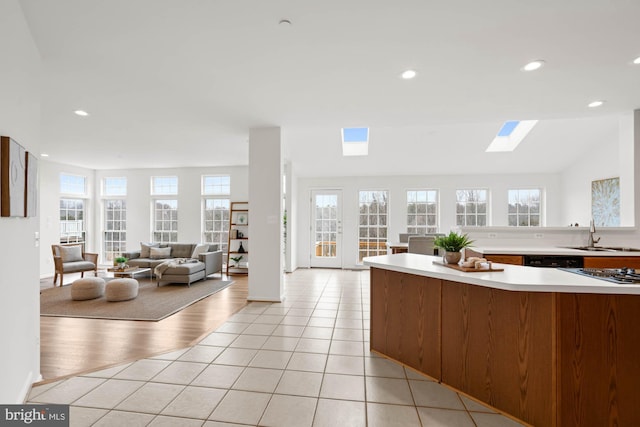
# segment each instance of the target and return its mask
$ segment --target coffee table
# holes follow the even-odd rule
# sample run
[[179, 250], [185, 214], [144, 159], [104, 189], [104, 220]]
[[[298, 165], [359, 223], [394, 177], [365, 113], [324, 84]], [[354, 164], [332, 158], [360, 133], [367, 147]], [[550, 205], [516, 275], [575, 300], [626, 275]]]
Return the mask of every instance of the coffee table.
[[135, 274], [136, 275], [144, 273], [148, 273], [148, 276], [151, 277], [151, 269], [142, 267], [134, 267], [136, 268], [131, 268], [124, 270], [119, 270], [112, 268], [108, 268], [107, 271], [113, 273], [113, 277], [120, 278], [126, 277], [131, 278], [135, 278]]

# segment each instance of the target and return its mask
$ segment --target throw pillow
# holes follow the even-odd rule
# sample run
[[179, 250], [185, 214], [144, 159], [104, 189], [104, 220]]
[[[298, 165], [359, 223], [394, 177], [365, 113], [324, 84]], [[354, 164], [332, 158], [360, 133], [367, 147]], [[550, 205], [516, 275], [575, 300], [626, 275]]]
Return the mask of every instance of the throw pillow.
[[191, 256], [192, 259], [199, 259], [199, 255], [203, 253], [205, 253], [209, 251], [209, 245], [207, 244], [197, 244]]
[[150, 256], [148, 256], [152, 259], [161, 259], [170, 258], [171, 254], [171, 249], [170, 247], [164, 248], [151, 247], [150, 250]]
[[157, 243], [145, 243], [141, 242], [140, 245], [141, 245], [140, 258], [149, 258], [150, 256], [150, 248], [156, 248], [160, 245]]
[[60, 246], [60, 255], [63, 263], [70, 262], [82, 261], [84, 260], [82, 256], [82, 250], [81, 246]]

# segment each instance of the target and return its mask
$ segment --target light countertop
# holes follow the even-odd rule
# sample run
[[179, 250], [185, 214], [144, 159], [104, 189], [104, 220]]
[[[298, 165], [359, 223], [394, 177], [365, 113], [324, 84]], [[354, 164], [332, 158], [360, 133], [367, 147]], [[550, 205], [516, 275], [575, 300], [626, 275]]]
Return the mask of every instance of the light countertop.
[[494, 268], [504, 268], [499, 272], [464, 272], [433, 263], [442, 261], [441, 257], [430, 256], [417, 254], [401, 253], [403, 254], [386, 255], [364, 258], [364, 264], [372, 267], [411, 274], [505, 290], [517, 291], [609, 294], [627, 294], [640, 295], [640, 285], [621, 285], [552, 268], [541, 268], [493, 263]]
[[476, 247], [470, 247], [470, 249], [479, 253], [486, 255], [555, 255], [563, 256], [608, 257], [632, 257], [640, 256], [640, 252], [626, 251], [592, 251], [561, 247], [550, 247], [506, 246], [502, 247], [498, 246], [480, 246]]

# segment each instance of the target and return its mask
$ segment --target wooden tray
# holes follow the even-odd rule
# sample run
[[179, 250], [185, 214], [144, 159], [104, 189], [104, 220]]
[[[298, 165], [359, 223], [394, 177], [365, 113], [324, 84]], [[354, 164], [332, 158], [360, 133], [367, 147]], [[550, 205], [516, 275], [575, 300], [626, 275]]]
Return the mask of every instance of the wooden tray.
[[502, 268], [493, 268], [493, 266], [490, 267], [492, 268], [483, 268], [479, 269], [468, 267], [463, 267], [457, 264], [448, 264], [438, 261], [433, 261], [433, 264], [441, 265], [446, 267], [460, 271], [467, 272], [487, 272], [500, 271], [504, 271], [504, 269]]
[[124, 269], [120, 269], [113, 267], [115, 268], [108, 268], [107, 271], [117, 273], [124, 273], [133, 271], [138, 269], [140, 267], [128, 267]]

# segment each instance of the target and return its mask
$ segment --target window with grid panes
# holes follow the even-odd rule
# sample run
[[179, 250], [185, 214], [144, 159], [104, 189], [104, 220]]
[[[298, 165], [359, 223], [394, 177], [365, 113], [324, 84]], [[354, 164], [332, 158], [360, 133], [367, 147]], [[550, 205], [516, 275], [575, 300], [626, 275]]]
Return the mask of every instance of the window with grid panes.
[[484, 189], [464, 189], [456, 191], [456, 226], [487, 226], [488, 197], [488, 190]]
[[228, 235], [230, 216], [230, 199], [225, 199], [205, 198], [203, 212], [203, 241], [206, 243], [218, 244], [226, 257], [228, 243]]
[[163, 243], [174, 242], [178, 242], [178, 201], [174, 199], [158, 199], [153, 201], [154, 206], [153, 231], [153, 242]]
[[104, 209], [103, 256], [105, 261], [112, 261], [126, 251], [126, 200], [122, 199], [106, 199], [103, 201]]
[[151, 195], [178, 195], [178, 177], [174, 176], [153, 176], [151, 183]]
[[508, 226], [541, 226], [541, 189], [513, 189], [508, 191]]
[[86, 235], [85, 209], [86, 207], [86, 177], [78, 175], [60, 173], [60, 192], [63, 196], [60, 200], [59, 212], [60, 224], [60, 243], [81, 243], [85, 241]]
[[382, 255], [387, 253], [386, 243], [387, 241], [388, 207], [388, 191], [369, 191], [359, 191], [359, 244], [358, 261], [361, 263], [364, 257], [371, 256]]
[[407, 193], [407, 233], [423, 234], [428, 233], [434, 233], [438, 231], [438, 190], [409, 190]]
[[127, 181], [126, 177], [105, 177], [102, 182], [103, 211], [102, 252], [103, 260], [113, 262], [114, 258], [119, 256], [126, 251], [126, 200], [121, 197], [127, 195]]
[[79, 243], [85, 241], [85, 200], [83, 199], [62, 198], [60, 201], [60, 207], [59, 211], [60, 215], [60, 243]]
[[217, 244], [224, 253], [225, 258], [228, 250], [228, 236], [230, 217], [230, 176], [226, 175], [203, 175], [202, 180], [203, 211], [202, 216], [203, 220], [202, 225], [202, 230], [203, 242], [208, 243]]

